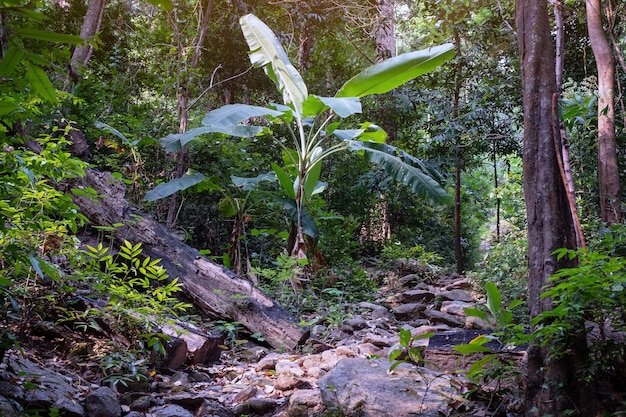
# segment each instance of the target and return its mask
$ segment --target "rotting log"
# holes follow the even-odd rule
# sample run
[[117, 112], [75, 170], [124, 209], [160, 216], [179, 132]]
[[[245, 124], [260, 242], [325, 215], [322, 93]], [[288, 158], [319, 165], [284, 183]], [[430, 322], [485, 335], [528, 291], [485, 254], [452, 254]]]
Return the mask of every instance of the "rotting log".
[[201, 311], [210, 317], [239, 322], [253, 333], [258, 333], [274, 348], [293, 351], [309, 337], [308, 329], [298, 326], [290, 315], [280, 306], [249, 281], [238, 276], [226, 268], [201, 256], [198, 251], [180, 241], [162, 225], [154, 220], [142, 215], [128, 203], [125, 197], [125, 188], [123, 184], [108, 173], [87, 169], [85, 177], [72, 180], [70, 187], [82, 189], [90, 188], [95, 190], [101, 198], [94, 199], [81, 195], [73, 195], [74, 201], [93, 226], [115, 226], [111, 232], [118, 244], [126, 240], [134, 244], [142, 243], [143, 254], [154, 259], [161, 259], [161, 264], [172, 279], [178, 277], [186, 294]]

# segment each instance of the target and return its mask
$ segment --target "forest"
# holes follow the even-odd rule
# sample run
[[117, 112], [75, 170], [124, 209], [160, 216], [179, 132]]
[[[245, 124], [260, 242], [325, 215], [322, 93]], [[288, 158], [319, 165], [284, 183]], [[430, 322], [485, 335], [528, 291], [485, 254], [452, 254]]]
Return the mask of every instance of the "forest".
[[[626, 416], [626, 229], [623, 222], [626, 60], [626, 2], [607, 0], [268, 0], [3, 0], [0, 15], [0, 416], [388, 416], [421, 415], [490, 416]], [[355, 373], [374, 363], [385, 370], [375, 381], [352, 375], [350, 380], [380, 387], [406, 374], [419, 382], [356, 401], [356, 382], [343, 388], [336, 375], [352, 361]], [[57, 399], [42, 374], [56, 367], [71, 384]], [[435, 341], [458, 336], [463, 340], [444, 350]], [[418, 400], [393, 395], [414, 389]], [[115, 405], [96, 407], [109, 393]], [[150, 405], [136, 406], [140, 392]]]

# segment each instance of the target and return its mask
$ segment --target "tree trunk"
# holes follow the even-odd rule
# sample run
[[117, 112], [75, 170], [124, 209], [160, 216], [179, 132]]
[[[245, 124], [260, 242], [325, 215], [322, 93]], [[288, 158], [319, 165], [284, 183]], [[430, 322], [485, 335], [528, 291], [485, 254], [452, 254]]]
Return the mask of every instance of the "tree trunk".
[[84, 18], [82, 27], [81, 28], [80, 37], [87, 42], [85, 45], [76, 47], [72, 55], [70, 62], [70, 75], [74, 82], [77, 83], [79, 79], [78, 70], [81, 67], [87, 65], [93, 51], [93, 46], [89, 45], [89, 38], [95, 36], [100, 29], [106, 3], [106, 0], [89, 0], [88, 8]]
[[[566, 266], [566, 260], [559, 261], [551, 254], [558, 248], [575, 248], [575, 231], [565, 189], [561, 180], [554, 144], [555, 140], [560, 142], [560, 137], [554, 138], [554, 124], [559, 122], [552, 116], [552, 95], [556, 93], [555, 64], [546, 0], [517, 0], [516, 5], [516, 21], [523, 88], [524, 128], [523, 173], [528, 225], [528, 265], [529, 269], [528, 296], [531, 319], [553, 307], [550, 299], [540, 297], [551, 275], [559, 269]], [[593, 416], [599, 411], [594, 390], [576, 375], [587, 358], [586, 340], [572, 340], [570, 353], [559, 359], [548, 360], [549, 347], [531, 346], [528, 351], [528, 368], [526, 396], [526, 416], [566, 415], [566, 410], [577, 410], [578, 415]]]
[[[179, 124], [178, 133], [184, 133], [188, 130], [190, 91], [190, 71], [194, 71], [198, 68], [203, 49], [203, 44], [206, 38], [208, 27], [215, 5], [215, 0], [209, 0], [205, 5], [202, 0], [198, 0], [197, 8], [199, 13], [197, 35], [191, 40], [191, 48], [193, 52], [190, 59], [185, 51], [189, 48], [184, 39], [184, 35], [179, 28], [179, 18], [176, 10], [169, 17], [169, 21], [173, 29], [178, 52], [177, 61], [176, 93]], [[179, 178], [188, 170], [190, 163], [187, 146], [183, 146], [179, 154], [174, 157], [176, 167], [173, 174], [173, 178]], [[178, 192], [169, 197], [166, 224], [168, 228], [174, 228], [180, 209]]]
[[[461, 211], [462, 207], [461, 200], [461, 191], [462, 155], [462, 143], [461, 132], [455, 129], [455, 182], [454, 205], [454, 216], [455, 234], [454, 243], [457, 268], [457, 273], [463, 274], [464, 270], [463, 249], [462, 251]], [[452, 113], [450, 118], [455, 119], [459, 117], [459, 104], [462, 79], [462, 63], [460, 59], [455, 66], [455, 82]], [[461, 58], [461, 52], [460, 37], [458, 32], [455, 28], [453, 32], [456, 55], [457, 59]]]
[[379, 62], [392, 57], [396, 55], [395, 46], [395, 2], [392, 0], [378, 0], [378, 17], [377, 28], [375, 37], [376, 57], [376, 61]]
[[113, 236], [118, 243], [128, 240], [134, 244], [142, 242], [143, 254], [154, 259], [161, 259], [161, 265], [165, 268], [172, 279], [178, 277], [184, 288], [185, 292], [199, 309], [211, 317], [240, 322], [253, 333], [260, 333], [272, 347], [292, 351], [308, 337], [308, 330], [297, 326], [292, 318], [276, 303], [248, 281], [237, 276], [227, 269], [200, 256], [197, 250], [182, 243], [163, 226], [155, 221], [139, 215], [124, 198], [125, 189], [123, 185], [109, 174], [87, 169], [85, 177], [74, 180], [72, 187], [81, 188], [91, 187], [106, 198], [95, 200], [75, 195], [74, 201], [93, 225], [104, 226], [123, 225], [114, 229]]
[[608, 42], [603, 27], [601, 8], [601, 0], [586, 0], [586, 9], [589, 38], [596, 62], [598, 74], [598, 181], [599, 185], [601, 218], [609, 225], [618, 224], [621, 220], [621, 201], [619, 171], [617, 159], [615, 124], [614, 95], [615, 61], [613, 51]]

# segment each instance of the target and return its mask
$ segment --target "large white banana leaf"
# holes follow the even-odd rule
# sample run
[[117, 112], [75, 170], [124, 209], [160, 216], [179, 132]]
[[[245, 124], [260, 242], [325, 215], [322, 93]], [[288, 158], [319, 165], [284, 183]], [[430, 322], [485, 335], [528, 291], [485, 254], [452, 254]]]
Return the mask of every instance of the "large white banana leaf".
[[239, 18], [242, 31], [250, 49], [249, 57], [252, 64], [257, 67], [262, 67], [268, 76], [272, 80], [283, 95], [284, 103], [293, 106], [298, 115], [302, 115], [302, 104], [308, 95], [307, 88], [300, 74], [290, 62], [287, 55], [278, 39], [270, 28], [254, 15], [249, 14]]

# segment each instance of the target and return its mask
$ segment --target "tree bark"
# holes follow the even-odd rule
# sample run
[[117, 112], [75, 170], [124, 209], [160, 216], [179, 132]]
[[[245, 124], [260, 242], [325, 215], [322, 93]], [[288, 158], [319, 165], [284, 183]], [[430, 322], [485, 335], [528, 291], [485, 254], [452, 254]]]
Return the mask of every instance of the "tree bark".
[[297, 326], [290, 315], [259, 289], [246, 280], [237, 276], [227, 269], [200, 256], [197, 250], [182, 243], [158, 222], [142, 216], [131, 207], [124, 197], [125, 190], [124, 185], [109, 174], [88, 169], [84, 178], [77, 178], [71, 186], [77, 188], [91, 188], [97, 191], [103, 198], [95, 200], [80, 196], [74, 196], [74, 201], [93, 225], [114, 227], [113, 236], [118, 243], [128, 240], [134, 244], [141, 242], [144, 255], [149, 256], [153, 259], [161, 259], [161, 265], [165, 268], [172, 279], [178, 277], [187, 295], [201, 311], [211, 317], [240, 322], [253, 333], [260, 333], [272, 347], [292, 351], [308, 338], [308, 330]]
[[73, 52], [70, 62], [70, 75], [74, 82], [77, 83], [79, 79], [78, 69], [87, 65], [90, 58], [93, 52], [93, 47], [88, 42], [91, 37], [95, 36], [100, 29], [106, 3], [106, 0], [89, 0], [88, 8], [83, 21], [83, 24], [81, 28], [80, 37], [87, 43], [82, 46], [77, 46]]
[[601, 0], [586, 0], [586, 9], [589, 38], [596, 62], [598, 74], [598, 181], [599, 185], [601, 218], [609, 225], [621, 223], [621, 200], [619, 170], [617, 156], [615, 125], [614, 95], [615, 61], [612, 49], [607, 40], [603, 27], [601, 8]]
[[[461, 178], [463, 161], [462, 160], [462, 141], [461, 132], [455, 129], [455, 182], [454, 205], [454, 217], [455, 233], [454, 242], [457, 273], [464, 274], [464, 264], [462, 242], [462, 224], [461, 217], [462, 211], [461, 192]], [[462, 63], [460, 59], [455, 66], [455, 82], [452, 113], [451, 117], [453, 120], [459, 117], [459, 104], [462, 79]], [[457, 58], [461, 58], [461, 49], [460, 38], [458, 30], [454, 29], [453, 33], [455, 49]]]
[[396, 55], [395, 44], [395, 2], [392, 0], [378, 0], [378, 17], [377, 28], [375, 38], [376, 58], [376, 62], [380, 62]]
[[[566, 260], [558, 260], [551, 254], [558, 248], [575, 248], [575, 231], [565, 189], [561, 180], [554, 144], [561, 137], [554, 137], [554, 121], [552, 111], [552, 97], [557, 91], [555, 75], [555, 59], [546, 0], [517, 0], [515, 13], [523, 88], [524, 130], [523, 173], [528, 225], [528, 298], [531, 319], [553, 308], [551, 300], [540, 296], [548, 283], [548, 278], [559, 269], [568, 265]], [[526, 416], [566, 415], [566, 410], [577, 410], [577, 415], [594, 416], [599, 409], [594, 389], [576, 376], [587, 357], [586, 340], [572, 340], [570, 353], [558, 359], [548, 359], [549, 347], [531, 346], [528, 351], [528, 368], [526, 396]], [[584, 325], [581, 317], [580, 326]]]

